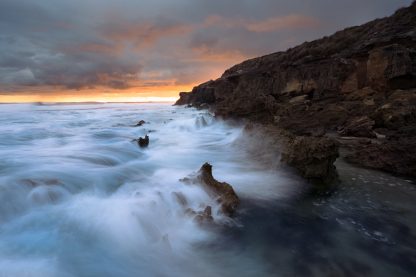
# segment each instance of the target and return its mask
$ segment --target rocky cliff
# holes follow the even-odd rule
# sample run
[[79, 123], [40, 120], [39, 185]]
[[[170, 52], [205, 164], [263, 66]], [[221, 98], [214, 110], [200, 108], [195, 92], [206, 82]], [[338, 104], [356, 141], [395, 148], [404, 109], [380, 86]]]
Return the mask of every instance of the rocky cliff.
[[228, 117], [242, 117], [264, 124], [270, 124], [288, 131], [296, 136], [321, 136], [334, 137], [348, 150], [346, 158], [350, 161], [368, 167], [405, 175], [416, 176], [416, 1], [409, 7], [400, 9], [390, 17], [375, 20], [361, 26], [348, 28], [332, 35], [312, 42], [307, 42], [283, 52], [279, 52], [246, 61], [227, 70], [219, 79], [201, 84], [188, 93], [181, 93], [177, 105], [187, 104], [198, 107], [206, 107], [214, 111], [217, 116]]

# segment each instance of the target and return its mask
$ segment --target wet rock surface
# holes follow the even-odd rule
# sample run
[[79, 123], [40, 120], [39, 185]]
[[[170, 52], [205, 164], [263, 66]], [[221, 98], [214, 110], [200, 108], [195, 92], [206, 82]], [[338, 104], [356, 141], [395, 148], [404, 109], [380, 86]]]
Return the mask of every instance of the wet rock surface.
[[339, 143], [333, 139], [320, 137], [297, 136], [289, 140], [282, 154], [282, 161], [296, 168], [302, 176], [317, 186], [325, 186], [332, 183], [336, 179], [337, 175], [336, 168], [333, 164], [339, 155], [338, 153]]
[[[348, 28], [327, 37], [300, 45], [283, 52], [279, 52], [246, 61], [227, 70], [219, 79], [201, 84], [188, 93], [181, 93], [177, 105], [189, 105], [199, 108], [208, 108], [218, 116], [226, 118], [243, 118], [263, 124], [272, 124], [297, 136], [311, 136], [311, 140], [315, 140], [315, 134], [319, 129], [320, 136], [330, 133], [340, 132], [337, 137], [351, 136], [378, 140], [365, 150], [356, 143], [342, 142], [352, 152], [350, 160], [357, 164], [394, 173], [416, 176], [416, 171], [402, 169], [411, 167], [416, 153], [416, 110], [416, 1], [410, 6], [399, 10], [391, 16], [375, 20], [360, 26]], [[382, 162], [370, 162], [368, 155], [369, 151], [382, 158]], [[402, 159], [395, 150], [403, 151], [408, 158]], [[406, 143], [398, 142], [397, 138], [403, 139]], [[290, 163], [296, 167], [298, 163]], [[298, 168], [301, 172], [306, 170]]]
[[203, 185], [206, 190], [212, 195], [217, 198], [217, 200], [221, 205], [221, 210], [225, 215], [232, 216], [235, 212], [240, 202], [238, 197], [231, 185], [225, 182], [220, 182], [215, 179], [212, 174], [212, 167], [209, 163], [205, 163], [201, 168], [198, 173], [198, 179]]
[[[236, 193], [231, 185], [225, 182], [220, 182], [215, 179], [212, 174], [212, 167], [209, 163], [205, 163], [195, 175], [181, 179], [181, 181], [187, 184], [197, 184], [202, 185], [205, 191], [221, 205], [221, 211], [224, 215], [229, 216], [233, 216], [235, 213], [240, 203], [240, 200]], [[200, 216], [199, 219], [205, 220], [211, 218], [211, 207], [207, 206], [202, 213], [193, 213], [196, 215]]]
[[150, 140], [148, 135], [147, 136], [146, 134], [144, 138], [140, 137], [139, 139], [135, 140], [141, 148], [145, 148], [148, 147]]

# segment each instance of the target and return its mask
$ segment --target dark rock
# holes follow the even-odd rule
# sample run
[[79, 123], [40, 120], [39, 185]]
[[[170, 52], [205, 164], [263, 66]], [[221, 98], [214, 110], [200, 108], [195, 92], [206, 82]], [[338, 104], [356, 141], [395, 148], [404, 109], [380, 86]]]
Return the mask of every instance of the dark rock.
[[224, 214], [228, 216], [232, 216], [235, 212], [240, 202], [239, 198], [230, 184], [224, 182], [220, 182], [214, 179], [212, 172], [212, 167], [209, 163], [205, 163], [198, 172], [197, 179], [203, 186], [204, 188], [211, 196], [216, 198], [221, 205], [221, 210]]
[[387, 129], [396, 131], [405, 128], [409, 127], [416, 126], [416, 89], [412, 90], [402, 91], [395, 91], [388, 97], [386, 102], [375, 111], [373, 117], [375, 120], [377, 127], [387, 128]]
[[139, 127], [146, 123], [144, 120], [141, 120], [134, 126]]
[[334, 163], [338, 156], [338, 151], [339, 145], [336, 140], [322, 137], [312, 137], [296, 136], [286, 144], [284, 151], [282, 154], [282, 161], [297, 169], [303, 177], [311, 181], [313, 184], [325, 186], [332, 183], [337, 177], [336, 169], [333, 163]]
[[149, 137], [147, 134], [144, 138], [140, 137], [137, 142], [138, 142], [138, 145], [143, 148], [146, 147], [148, 147], [149, 143]]
[[346, 156], [347, 161], [373, 169], [381, 170], [407, 176], [415, 176], [416, 168], [416, 137], [408, 137], [404, 138], [392, 139], [381, 143], [363, 144], [359, 144], [354, 148], [352, 153]]
[[174, 105], [184, 105], [189, 104], [191, 100], [190, 98], [191, 94], [186, 92], [180, 92], [179, 94], [180, 98], [179, 99]]
[[[341, 135], [375, 138], [374, 129], [384, 129], [385, 140], [381, 146], [372, 145], [370, 149], [383, 148], [383, 153], [388, 153], [399, 146], [391, 138], [410, 138], [416, 135], [416, 5], [414, 2], [410, 7], [399, 9], [392, 16], [375, 20], [359, 26], [345, 29], [327, 37], [300, 45], [283, 52], [279, 52], [245, 61], [225, 71], [221, 77], [194, 87], [190, 93], [181, 93], [176, 105], [190, 105], [197, 108], [204, 106], [222, 118], [242, 118], [262, 124], [272, 124], [293, 134], [300, 136], [313, 135], [314, 129], [323, 128], [321, 134], [332, 133], [342, 126]], [[354, 162], [365, 166], [369, 163], [363, 155], [355, 155]], [[401, 172], [396, 166], [382, 166], [395, 174]], [[398, 159], [396, 164], [401, 164], [406, 168], [411, 168], [411, 164], [404, 165]], [[400, 158], [391, 154], [390, 158]], [[293, 160], [292, 164], [297, 164], [293, 156]], [[416, 171], [411, 175], [416, 176]]]
[[367, 116], [362, 116], [360, 117], [355, 117], [349, 120], [338, 132], [340, 135], [345, 136], [366, 137], [375, 137], [375, 133], [373, 132], [373, 128], [375, 124], [375, 121], [371, 119]]
[[215, 92], [214, 87], [209, 86], [214, 83], [214, 81], [210, 81], [198, 86], [193, 88], [192, 92], [180, 92], [180, 97], [174, 105], [188, 105], [188, 107], [207, 108], [210, 104], [214, 104], [216, 100], [214, 92]]

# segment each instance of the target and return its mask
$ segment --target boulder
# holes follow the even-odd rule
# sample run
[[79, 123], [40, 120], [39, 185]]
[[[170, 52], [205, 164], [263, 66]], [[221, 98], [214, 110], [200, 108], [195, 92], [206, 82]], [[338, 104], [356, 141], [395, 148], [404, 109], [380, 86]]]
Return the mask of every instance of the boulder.
[[139, 146], [143, 148], [148, 147], [149, 143], [149, 137], [147, 134], [144, 138], [140, 137], [137, 141]]
[[281, 158], [282, 161], [298, 170], [301, 176], [312, 182], [314, 184], [320, 186], [326, 186], [332, 183], [337, 178], [336, 168], [333, 164], [339, 155], [338, 152], [339, 145], [337, 141], [333, 139], [322, 137], [300, 136], [296, 136], [287, 142]]

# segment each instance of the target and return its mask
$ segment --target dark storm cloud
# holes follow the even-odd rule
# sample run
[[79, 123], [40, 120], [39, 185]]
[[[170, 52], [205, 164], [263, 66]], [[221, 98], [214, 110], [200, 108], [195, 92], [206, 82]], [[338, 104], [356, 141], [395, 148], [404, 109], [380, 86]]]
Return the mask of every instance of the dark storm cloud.
[[168, 0], [139, 1], [129, 0], [56, 1], [52, 0], [1, 0], [0, 5], [0, 91], [13, 93], [29, 87], [46, 86], [80, 90], [84, 88], [103, 87], [122, 89], [139, 86], [154, 86], [170, 84], [188, 84], [215, 77], [227, 67], [243, 59], [285, 49], [307, 40], [311, 40], [351, 25], [357, 25], [374, 18], [389, 15], [396, 9], [410, 4], [411, 0], [351, 0], [347, 1], [323, 0], [239, 0]]

